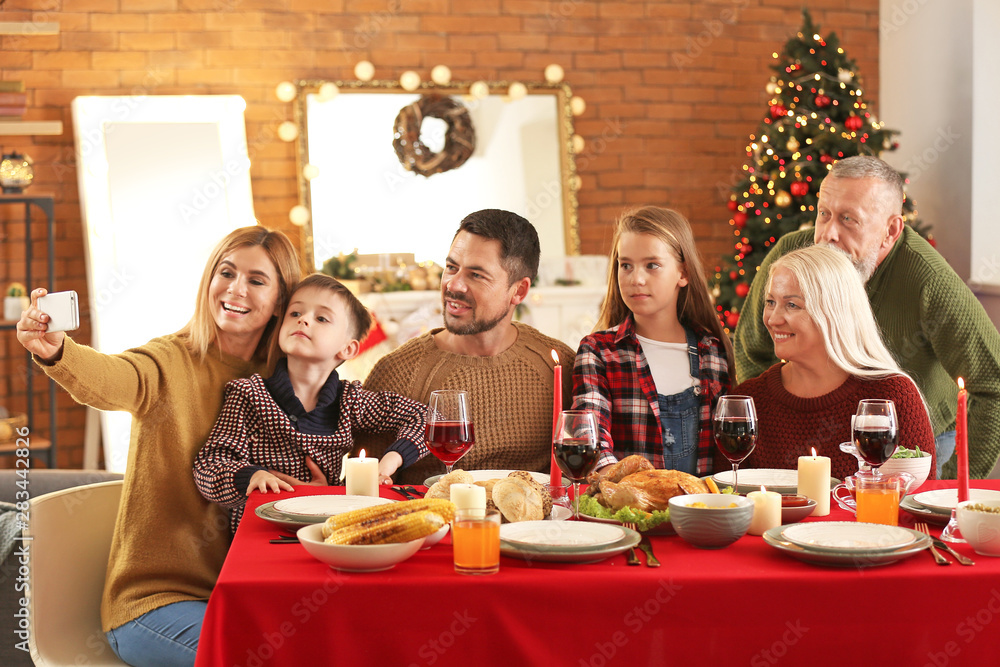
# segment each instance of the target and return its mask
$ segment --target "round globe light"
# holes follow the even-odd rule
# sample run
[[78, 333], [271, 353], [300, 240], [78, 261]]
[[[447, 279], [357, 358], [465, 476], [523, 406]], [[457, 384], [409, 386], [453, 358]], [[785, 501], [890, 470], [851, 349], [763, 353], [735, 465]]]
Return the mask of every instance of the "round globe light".
[[564, 70], [559, 64], [549, 64], [544, 71], [544, 77], [547, 82], [552, 83], [558, 83], [562, 81], [564, 77]]
[[578, 154], [584, 150], [585, 145], [585, 141], [581, 135], [574, 134], [571, 140], [573, 151]]
[[275, 94], [278, 99], [283, 102], [290, 102], [295, 99], [297, 92], [296, 86], [291, 81], [282, 81], [275, 87]]
[[318, 101], [325, 102], [331, 100], [339, 94], [339, 87], [335, 84], [331, 82], [325, 82], [319, 86], [317, 93]]
[[278, 126], [277, 131], [278, 136], [282, 141], [289, 142], [294, 141], [298, 136], [298, 128], [294, 122], [288, 121], [284, 121]]
[[581, 97], [577, 96], [573, 96], [570, 101], [570, 105], [571, 113], [575, 116], [579, 116], [583, 114], [586, 108], [586, 104], [585, 100]]
[[306, 180], [310, 181], [317, 177], [320, 172], [319, 168], [314, 165], [310, 164], [305, 164], [302, 169], [302, 175]]
[[368, 61], [361, 61], [356, 64], [354, 71], [355, 75], [359, 80], [367, 82], [373, 79], [375, 71], [374, 65]]
[[296, 205], [289, 210], [289, 219], [295, 226], [302, 226], [309, 222], [311, 216], [308, 208], [302, 205]]
[[512, 82], [508, 89], [508, 96], [512, 102], [524, 98], [527, 94], [527, 87], [522, 82]]
[[475, 81], [470, 87], [469, 95], [475, 99], [483, 99], [489, 95], [489, 87], [487, 83], [483, 81]]
[[436, 65], [431, 72], [431, 80], [438, 85], [445, 85], [451, 82], [451, 69], [444, 65]]
[[420, 75], [414, 71], [410, 70], [403, 73], [400, 77], [400, 84], [403, 89], [409, 92], [415, 91], [419, 88], [421, 81]]

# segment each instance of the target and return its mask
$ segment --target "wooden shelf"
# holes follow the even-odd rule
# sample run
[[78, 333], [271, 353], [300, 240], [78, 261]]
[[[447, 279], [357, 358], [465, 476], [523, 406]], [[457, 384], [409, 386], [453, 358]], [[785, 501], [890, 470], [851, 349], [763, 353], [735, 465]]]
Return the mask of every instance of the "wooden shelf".
[[62, 121], [0, 121], [0, 136], [4, 136], [49, 135], [61, 135], [63, 132], [63, 125]]
[[0, 22], [0, 35], [22, 35], [26, 36], [39, 35], [58, 35], [60, 30], [59, 23], [53, 22], [18, 21], [20, 22]]

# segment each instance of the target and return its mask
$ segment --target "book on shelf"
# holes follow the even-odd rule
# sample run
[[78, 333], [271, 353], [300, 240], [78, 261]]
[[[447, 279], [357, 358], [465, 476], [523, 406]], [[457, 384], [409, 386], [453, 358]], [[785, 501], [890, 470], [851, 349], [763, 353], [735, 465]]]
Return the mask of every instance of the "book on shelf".
[[20, 118], [26, 113], [26, 106], [0, 106], [0, 117], [5, 118]]
[[24, 92], [6, 92], [0, 91], [0, 107], [11, 106], [26, 106], [27, 102], [27, 94]]
[[0, 92], [25, 92], [25, 85], [23, 81], [0, 81]]

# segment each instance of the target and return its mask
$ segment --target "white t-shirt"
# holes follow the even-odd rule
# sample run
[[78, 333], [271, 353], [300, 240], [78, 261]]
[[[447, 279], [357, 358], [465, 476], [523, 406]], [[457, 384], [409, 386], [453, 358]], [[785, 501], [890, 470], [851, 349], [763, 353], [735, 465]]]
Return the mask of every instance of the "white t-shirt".
[[658, 394], [668, 396], [678, 394], [693, 386], [699, 386], [699, 380], [692, 376], [687, 343], [670, 343], [657, 341], [637, 335], [642, 350], [649, 364], [650, 369]]

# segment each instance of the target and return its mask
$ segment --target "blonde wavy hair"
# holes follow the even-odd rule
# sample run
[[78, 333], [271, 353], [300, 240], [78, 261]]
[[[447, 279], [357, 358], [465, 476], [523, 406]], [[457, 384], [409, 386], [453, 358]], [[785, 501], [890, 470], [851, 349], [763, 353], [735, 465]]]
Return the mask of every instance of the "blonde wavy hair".
[[[177, 334], [185, 338], [188, 349], [203, 358], [218, 338], [218, 328], [211, 311], [212, 307], [209, 296], [209, 286], [222, 260], [239, 248], [259, 246], [264, 250], [276, 269], [279, 290], [275, 313], [284, 314], [293, 291], [299, 279], [301, 270], [297, 253], [293, 245], [283, 233], [269, 230], [260, 226], [237, 228], [220, 241], [213, 250], [203, 272], [199, 285], [194, 314], [191, 319]], [[270, 368], [280, 353], [276, 334], [280, 326], [281, 317], [272, 317], [266, 326], [254, 354], [254, 360], [265, 361]]]
[[860, 276], [847, 254], [833, 247], [813, 245], [790, 252], [777, 259], [770, 267], [767, 286], [770, 291], [772, 277], [777, 269], [786, 269], [796, 277], [805, 305], [806, 312], [822, 333], [827, 354], [836, 366], [852, 375], [875, 379], [896, 375], [909, 376], [902, 371], [883, 341]]
[[595, 331], [606, 330], [623, 322], [630, 312], [621, 295], [618, 279], [619, 267], [619, 242], [623, 234], [632, 232], [651, 235], [663, 241], [671, 251], [675, 259], [688, 279], [688, 284], [680, 289], [677, 304], [677, 318], [685, 326], [696, 326], [711, 333], [724, 348], [730, 374], [735, 372], [732, 345], [718, 318], [708, 289], [690, 225], [686, 218], [676, 210], [650, 206], [624, 211], [616, 223], [609, 262], [608, 285]]

